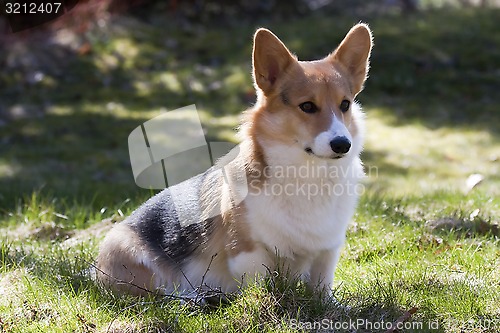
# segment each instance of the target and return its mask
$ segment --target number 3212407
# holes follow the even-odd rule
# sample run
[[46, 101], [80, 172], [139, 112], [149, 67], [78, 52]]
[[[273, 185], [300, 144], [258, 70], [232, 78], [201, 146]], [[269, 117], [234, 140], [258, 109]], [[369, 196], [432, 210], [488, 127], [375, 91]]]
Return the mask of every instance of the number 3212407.
[[35, 3], [34, 2], [28, 3], [16, 3], [7, 2], [5, 5], [5, 14], [47, 14], [58, 13], [61, 8], [61, 3], [53, 3], [49, 2]]

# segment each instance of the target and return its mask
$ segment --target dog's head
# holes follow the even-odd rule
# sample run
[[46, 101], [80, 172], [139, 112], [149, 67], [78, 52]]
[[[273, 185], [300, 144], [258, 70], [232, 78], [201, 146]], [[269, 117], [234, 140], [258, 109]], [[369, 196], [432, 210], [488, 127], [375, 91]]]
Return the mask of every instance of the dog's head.
[[352, 154], [358, 154], [361, 149], [360, 135], [359, 120], [361, 112], [353, 100], [362, 89], [367, 76], [372, 45], [372, 33], [366, 24], [357, 24], [349, 32], [336, 50], [323, 59], [315, 61], [299, 61], [273, 33], [266, 29], [258, 29], [254, 37], [253, 60], [253, 75], [258, 97], [255, 113], [252, 120], [252, 133], [263, 146], [278, 144], [300, 149], [300, 153], [324, 159], [339, 159]]

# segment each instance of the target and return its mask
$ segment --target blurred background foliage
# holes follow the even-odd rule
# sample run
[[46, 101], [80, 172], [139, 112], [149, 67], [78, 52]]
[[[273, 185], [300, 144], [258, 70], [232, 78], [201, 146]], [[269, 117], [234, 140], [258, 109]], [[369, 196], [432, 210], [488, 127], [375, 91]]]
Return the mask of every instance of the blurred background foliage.
[[[126, 198], [147, 197], [151, 192], [139, 189], [134, 184], [128, 158], [127, 137], [134, 128], [163, 111], [197, 103], [208, 140], [234, 140], [234, 131], [241, 111], [251, 106], [255, 98], [251, 80], [251, 35], [260, 25], [272, 29], [303, 60], [320, 58], [331, 52], [351, 26], [360, 21], [368, 22], [374, 31], [375, 43], [370, 78], [360, 99], [372, 120], [373, 135], [364, 156], [367, 166], [375, 165], [393, 179], [408, 177], [408, 168], [413, 168], [414, 181], [406, 186], [427, 186], [441, 182], [442, 187], [459, 185], [452, 182], [475, 172], [489, 178], [487, 190], [497, 194], [500, 120], [500, 36], [498, 29], [500, 0], [381, 0], [375, 1], [347, 0], [234, 1], [196, 0], [144, 1], [82, 0], [70, 11], [60, 18], [47, 24], [13, 34], [10, 30], [8, 17], [0, 17], [0, 207], [6, 213], [34, 192], [42, 192], [71, 201], [91, 202], [95, 209], [121, 202]], [[380, 175], [375, 191], [396, 190], [399, 184]], [[449, 141], [453, 143], [446, 150], [441, 147]], [[406, 151], [413, 144], [419, 149]], [[428, 179], [424, 185], [417, 185], [423, 179]]]

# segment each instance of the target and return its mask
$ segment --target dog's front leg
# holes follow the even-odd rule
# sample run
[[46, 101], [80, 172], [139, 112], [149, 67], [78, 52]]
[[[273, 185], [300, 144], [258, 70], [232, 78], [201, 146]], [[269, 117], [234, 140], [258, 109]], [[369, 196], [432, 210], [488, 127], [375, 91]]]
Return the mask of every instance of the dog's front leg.
[[268, 251], [264, 247], [258, 246], [251, 251], [247, 252], [242, 252], [233, 257], [230, 258], [228, 262], [230, 271], [233, 277], [241, 282], [243, 287], [256, 281], [256, 280], [265, 276], [269, 267], [272, 265], [272, 261]]
[[319, 291], [325, 293], [325, 296], [332, 296], [332, 288], [334, 276], [334, 272], [339, 259], [342, 247], [340, 246], [329, 250], [325, 250], [320, 253], [314, 260], [311, 267], [310, 274], [309, 286], [314, 289]]

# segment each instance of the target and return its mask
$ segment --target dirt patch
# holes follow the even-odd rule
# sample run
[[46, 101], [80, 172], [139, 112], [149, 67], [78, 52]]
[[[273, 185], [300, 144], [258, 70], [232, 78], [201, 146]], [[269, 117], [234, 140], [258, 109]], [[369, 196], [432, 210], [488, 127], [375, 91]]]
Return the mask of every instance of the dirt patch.
[[7, 239], [14, 241], [21, 241], [29, 239], [35, 239], [45, 241], [62, 241], [63, 246], [69, 247], [89, 240], [93, 238], [99, 238], [105, 235], [114, 224], [123, 220], [123, 217], [116, 215], [101, 221], [92, 225], [88, 228], [79, 230], [69, 229], [62, 225], [52, 221], [46, 222], [39, 226], [35, 226], [30, 223], [22, 223], [12, 229], [8, 228], [0, 229]]
[[461, 235], [468, 237], [491, 235], [498, 237], [500, 236], [500, 228], [498, 224], [491, 223], [486, 221], [482, 218], [476, 217], [472, 219], [468, 219], [453, 217], [444, 217], [429, 222], [428, 226], [432, 231], [443, 232], [449, 232], [453, 231]]
[[102, 327], [98, 332], [103, 333], [137, 333], [156, 332], [160, 333], [165, 332], [172, 332], [176, 330], [164, 323], [159, 321], [155, 321], [144, 323], [134, 323], [116, 320]]
[[53, 241], [66, 239], [70, 237], [73, 233], [73, 231], [69, 230], [62, 225], [56, 223], [52, 221], [43, 224], [43, 225], [35, 229], [30, 233], [29, 238], [43, 240], [48, 240]]
[[72, 247], [78, 244], [94, 239], [103, 237], [113, 226], [115, 224], [123, 220], [123, 217], [117, 215], [103, 220], [97, 223], [86, 229], [74, 231], [71, 237], [66, 240], [61, 245], [66, 248]]

